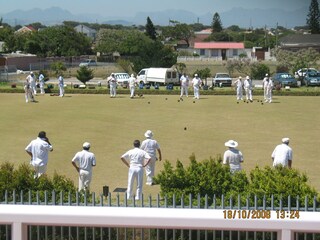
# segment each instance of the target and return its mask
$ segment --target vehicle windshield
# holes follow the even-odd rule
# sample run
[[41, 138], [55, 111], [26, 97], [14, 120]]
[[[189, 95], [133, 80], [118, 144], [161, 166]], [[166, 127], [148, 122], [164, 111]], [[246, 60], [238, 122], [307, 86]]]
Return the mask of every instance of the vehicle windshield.
[[311, 72], [307, 75], [310, 77], [320, 77], [320, 72]]
[[229, 78], [231, 77], [227, 74], [217, 74], [217, 76], [215, 77], [220, 78]]
[[290, 79], [294, 77], [290, 74], [286, 73], [284, 74], [280, 74], [280, 76], [279, 77], [283, 79]]

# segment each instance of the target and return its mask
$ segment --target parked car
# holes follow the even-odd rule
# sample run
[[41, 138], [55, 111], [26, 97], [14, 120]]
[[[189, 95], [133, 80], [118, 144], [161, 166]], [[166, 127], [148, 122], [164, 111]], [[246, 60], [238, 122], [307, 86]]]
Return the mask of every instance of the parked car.
[[307, 86], [320, 86], [320, 72], [309, 72], [304, 76], [303, 81], [303, 83]]
[[117, 80], [118, 85], [120, 85], [122, 87], [127, 88], [128, 86], [130, 75], [127, 73], [114, 73], [115, 77]]
[[79, 64], [80, 68], [82, 66], [88, 66], [86, 67], [93, 66], [97, 66], [97, 64], [95, 60], [91, 59], [87, 59], [83, 61]]
[[217, 87], [229, 86], [229, 88], [232, 84], [232, 79], [228, 73], [216, 73], [216, 74], [213, 79], [212, 82], [212, 86]]
[[288, 86], [293, 87], [297, 87], [297, 81], [294, 77], [294, 76], [289, 73], [285, 72], [281, 73], [276, 73], [272, 78], [274, 82], [274, 86], [280, 85], [282, 87]]
[[312, 68], [303, 68], [299, 69], [296, 73], [295, 71], [295, 78], [302, 80], [303, 80], [303, 79], [307, 73], [319, 72], [316, 70], [318, 69]]

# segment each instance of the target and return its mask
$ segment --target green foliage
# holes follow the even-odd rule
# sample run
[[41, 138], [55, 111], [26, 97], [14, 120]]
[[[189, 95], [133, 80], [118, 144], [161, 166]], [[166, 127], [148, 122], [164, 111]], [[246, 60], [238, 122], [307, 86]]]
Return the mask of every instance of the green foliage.
[[221, 19], [220, 20], [220, 16], [217, 12], [213, 15], [212, 26], [212, 33], [214, 33], [221, 32], [223, 29]]
[[146, 32], [145, 32], [147, 36], [153, 40], [156, 40], [157, 37], [156, 30], [150, 18], [151, 17], [147, 17], [147, 22], [145, 28], [146, 28]]
[[125, 72], [129, 73], [133, 71], [132, 68], [132, 64], [129, 60], [125, 59], [120, 59], [116, 61], [118, 62], [117, 63]]
[[[213, 196], [220, 198], [223, 194], [226, 200], [230, 198], [235, 202], [240, 194], [241, 198], [241, 204], [246, 204], [247, 198], [253, 203], [255, 195], [258, 200], [261, 207], [264, 197], [270, 205], [272, 200], [277, 207], [280, 203], [280, 199], [284, 204], [288, 204], [289, 195], [294, 204], [298, 196], [303, 200], [305, 198], [309, 199], [308, 204], [312, 204], [313, 198], [319, 196], [313, 187], [308, 186], [308, 179], [305, 174], [301, 174], [298, 170], [286, 168], [281, 166], [274, 168], [269, 167], [261, 168], [257, 167], [249, 173], [250, 180], [244, 171], [237, 172], [233, 174], [230, 173], [230, 167], [222, 164], [221, 155], [214, 159], [205, 160], [197, 162], [193, 153], [190, 158], [190, 164], [186, 168], [178, 159], [175, 170], [169, 161], [165, 161], [164, 168], [155, 178], [155, 182], [160, 184], [160, 194], [167, 197], [170, 201], [174, 196], [178, 199], [183, 199], [187, 203], [189, 195], [196, 196], [201, 195], [201, 204], [205, 203], [203, 198], [207, 195], [209, 203], [213, 200]], [[306, 203], [302, 200], [300, 205], [302, 206]]]
[[266, 196], [271, 202], [271, 196], [274, 195], [274, 203], [278, 205], [281, 198], [284, 204], [288, 204], [288, 197], [291, 196], [291, 200], [295, 202], [298, 196], [303, 200], [306, 196], [309, 200], [309, 204], [312, 204], [313, 198], [319, 194], [313, 188], [308, 185], [308, 178], [305, 174], [301, 174], [297, 169], [291, 169], [281, 166], [274, 167], [276, 168], [266, 167], [263, 169], [257, 167], [250, 172], [250, 182], [248, 194], [255, 195], [260, 199]]
[[298, 70], [303, 67], [313, 67], [317, 68], [317, 63], [320, 59], [320, 53], [315, 50], [315, 49], [310, 48], [306, 50], [305, 49], [295, 52], [284, 50], [279, 49], [275, 51], [275, 55], [277, 59], [278, 65], [290, 69], [292, 74]]
[[[28, 191], [38, 192], [40, 199], [44, 200], [45, 191], [50, 192], [54, 191], [58, 192], [62, 191], [68, 193], [75, 193], [77, 189], [71, 180], [61, 175], [59, 175], [56, 172], [51, 180], [47, 175], [42, 175], [40, 178], [36, 179], [33, 178], [33, 170], [30, 164], [24, 163], [20, 165], [15, 169], [13, 163], [5, 162], [0, 165], [0, 199], [3, 199], [6, 190], [9, 194], [8, 197], [13, 197], [11, 192], [16, 191], [17, 193], [24, 192], [24, 199], [28, 199]], [[32, 196], [33, 200], [36, 196]]]
[[[222, 164], [221, 155], [214, 159], [205, 160], [201, 162], [197, 162], [194, 154], [190, 156], [190, 164], [188, 167], [184, 167], [182, 163], [178, 160], [176, 164], [176, 169], [174, 169], [169, 161], [165, 161], [164, 168], [155, 178], [156, 183], [160, 184], [160, 193], [162, 196], [166, 196], [170, 199], [175, 196], [179, 199], [184, 198], [186, 202], [188, 201], [187, 197], [190, 193], [193, 197], [199, 194], [203, 197], [207, 194], [209, 201], [212, 201], [214, 196], [221, 197], [221, 195], [227, 193], [238, 194], [244, 190], [247, 181], [244, 173], [238, 173], [239, 179], [231, 176], [229, 167]], [[234, 180], [238, 183], [233, 183]]]
[[88, 81], [91, 80], [94, 76], [93, 74], [93, 70], [86, 66], [81, 66], [77, 72], [76, 78], [84, 84]]
[[265, 64], [258, 62], [253, 62], [251, 66], [251, 72], [250, 77], [251, 75], [252, 79], [263, 79], [266, 73], [270, 74], [270, 71], [269, 67]]
[[175, 65], [175, 66], [177, 70], [180, 74], [184, 73], [186, 69], [186, 64], [184, 63], [178, 63], [176, 64]]
[[318, 0], [311, 0], [311, 2], [309, 8], [309, 12], [307, 16], [307, 24], [311, 32], [311, 34], [319, 34], [320, 32], [320, 16]]
[[54, 70], [55, 75], [58, 76], [62, 74], [64, 70], [65, 72], [67, 68], [66, 67], [63, 62], [59, 61], [51, 63], [50, 68], [53, 72]]

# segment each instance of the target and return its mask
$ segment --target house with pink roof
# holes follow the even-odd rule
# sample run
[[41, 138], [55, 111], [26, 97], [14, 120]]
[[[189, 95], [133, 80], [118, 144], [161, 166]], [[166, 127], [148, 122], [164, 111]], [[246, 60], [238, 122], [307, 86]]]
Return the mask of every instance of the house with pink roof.
[[246, 54], [245, 48], [244, 47], [244, 43], [240, 42], [195, 42], [194, 45], [194, 50], [200, 57], [204, 57], [215, 58], [218, 60], [226, 60], [230, 58], [238, 58], [240, 54]]

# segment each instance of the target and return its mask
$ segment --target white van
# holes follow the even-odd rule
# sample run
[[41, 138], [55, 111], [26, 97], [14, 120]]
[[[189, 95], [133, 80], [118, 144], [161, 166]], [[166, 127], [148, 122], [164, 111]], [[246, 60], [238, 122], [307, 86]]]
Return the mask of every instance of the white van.
[[145, 84], [149, 84], [153, 85], [157, 83], [157, 84], [162, 85], [172, 84], [176, 85], [179, 84], [179, 77], [178, 73], [175, 69], [169, 68], [145, 68], [140, 71], [137, 75], [137, 80], [140, 84], [142, 82]]

